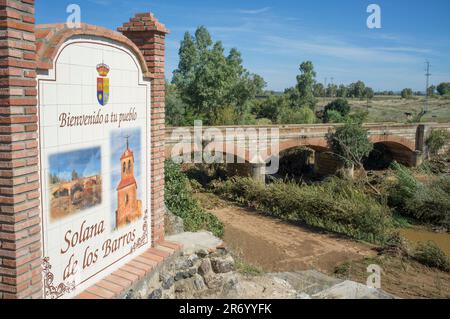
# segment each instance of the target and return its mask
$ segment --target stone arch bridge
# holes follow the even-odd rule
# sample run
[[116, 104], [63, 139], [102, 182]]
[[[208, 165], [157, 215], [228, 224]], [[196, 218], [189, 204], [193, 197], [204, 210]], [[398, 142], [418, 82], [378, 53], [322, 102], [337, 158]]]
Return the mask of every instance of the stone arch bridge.
[[[205, 145], [208, 144], [208, 150], [213, 150], [239, 158], [243, 162], [252, 163], [254, 167], [254, 173], [256, 177], [261, 175], [262, 162], [269, 162], [272, 156], [277, 156], [285, 151], [301, 147], [307, 147], [315, 151], [315, 165], [323, 167], [329, 165], [329, 158], [322, 163], [324, 158], [318, 155], [325, 154], [330, 150], [327, 141], [327, 135], [335, 131], [341, 124], [319, 124], [315, 125], [281, 125], [259, 126], [236, 126], [204, 127], [197, 128], [191, 127], [166, 127], [165, 153], [166, 158], [171, 158], [174, 154], [189, 153], [188, 158], [191, 154], [205, 149]], [[393, 160], [411, 167], [418, 166], [426, 156], [427, 152], [426, 145], [426, 139], [433, 130], [450, 130], [450, 123], [442, 124], [431, 123], [411, 124], [404, 124], [385, 123], [381, 124], [365, 124], [364, 127], [368, 132], [370, 140], [376, 145], [382, 145], [391, 155]], [[270, 138], [265, 152], [256, 161], [251, 150], [252, 146], [257, 142], [255, 132], [260, 133], [265, 131], [271, 136], [271, 132], [279, 132]], [[277, 148], [271, 147], [271, 142], [276, 142]], [[229, 132], [235, 132], [234, 136]], [[244, 141], [243, 133], [246, 137]]]

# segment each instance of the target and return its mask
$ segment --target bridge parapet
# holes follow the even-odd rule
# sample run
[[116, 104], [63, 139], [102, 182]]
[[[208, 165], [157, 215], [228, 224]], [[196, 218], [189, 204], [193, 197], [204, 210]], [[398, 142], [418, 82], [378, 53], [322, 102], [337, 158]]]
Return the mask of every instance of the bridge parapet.
[[[328, 149], [327, 136], [344, 124], [315, 124], [311, 125], [277, 125], [247, 126], [190, 127], [166, 127], [166, 157], [170, 157], [173, 146], [183, 143], [191, 145], [195, 143], [195, 135], [203, 141], [203, 137], [208, 136], [207, 141], [214, 135], [214, 144], [228, 144], [234, 141], [245, 148], [248, 155], [248, 149], [257, 139], [259, 132], [266, 132], [270, 136], [273, 131], [277, 132], [276, 137], [279, 145], [278, 152], [298, 147], [305, 146], [322, 151]], [[432, 130], [443, 129], [450, 131], [450, 123], [439, 124], [435, 123], [408, 124], [390, 123], [368, 123], [363, 125], [368, 132], [370, 140], [374, 143], [385, 145], [399, 161], [412, 166], [418, 165], [423, 154], [427, 154], [425, 142]], [[232, 132], [245, 135], [237, 138]], [[246, 135], [249, 132], [256, 132], [256, 135]], [[189, 135], [187, 139], [180, 139], [185, 135]], [[239, 144], [245, 140], [247, 143]], [[226, 150], [225, 145], [221, 149]], [[269, 153], [268, 157], [274, 155]], [[246, 157], [246, 161], [251, 160]]]

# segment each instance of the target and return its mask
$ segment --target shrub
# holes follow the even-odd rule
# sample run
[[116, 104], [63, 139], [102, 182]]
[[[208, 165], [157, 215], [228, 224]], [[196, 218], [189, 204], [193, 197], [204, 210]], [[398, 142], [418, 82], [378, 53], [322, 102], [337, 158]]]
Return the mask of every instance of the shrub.
[[408, 88], [406, 88], [402, 90], [401, 93], [402, 98], [407, 99], [411, 98], [413, 94], [413, 93], [412, 89]]
[[363, 159], [369, 155], [373, 149], [373, 145], [368, 138], [368, 132], [359, 124], [350, 122], [338, 128], [335, 133], [328, 135], [328, 142], [333, 152], [341, 157], [350, 163], [352, 162], [355, 164], [359, 165]]
[[396, 185], [390, 188], [389, 195], [389, 203], [402, 214], [422, 222], [431, 224], [450, 229], [450, 194], [449, 177], [445, 176], [438, 180], [429, 184], [424, 184], [417, 181], [410, 171], [406, 168], [394, 162], [393, 167], [396, 173], [397, 181]]
[[328, 117], [330, 116], [329, 112], [332, 111], [337, 111], [341, 116], [343, 118], [347, 117], [349, 114], [351, 109], [349, 104], [347, 100], [342, 98], [339, 98], [326, 105], [324, 110], [325, 116], [325, 122], [329, 122], [330, 118]]
[[325, 114], [324, 118], [324, 122], [327, 123], [341, 123], [345, 122], [346, 118], [341, 115], [341, 113], [335, 110], [328, 110]]
[[303, 107], [297, 110], [285, 108], [281, 112], [279, 119], [279, 123], [282, 124], [313, 124], [315, 123], [317, 119], [315, 113], [310, 108], [306, 107]]
[[446, 254], [433, 242], [429, 241], [430, 242], [420, 242], [417, 247], [414, 251], [412, 257], [421, 263], [427, 266], [439, 269], [446, 272], [450, 272], [450, 260]]
[[193, 196], [189, 181], [185, 175], [181, 171], [179, 166], [171, 161], [166, 161], [165, 168], [165, 203], [168, 209], [174, 214], [182, 218], [187, 231], [198, 231], [204, 229], [212, 232], [215, 236], [222, 237], [224, 232], [224, 227], [217, 217], [203, 210]]
[[432, 132], [426, 141], [426, 144], [431, 155], [436, 156], [444, 147], [447, 143], [450, 143], [450, 132], [445, 130], [433, 130]]
[[355, 186], [352, 182], [333, 178], [320, 184], [310, 185], [299, 185], [293, 182], [276, 181], [272, 184], [267, 186], [248, 178], [235, 178], [224, 182], [214, 182], [212, 188], [218, 194], [228, 199], [253, 208], [266, 212], [272, 216], [291, 221], [299, 222], [358, 239], [381, 243], [385, 241], [392, 226], [392, 221], [389, 208], [380, 204], [374, 199], [364, 193], [362, 188]]
[[450, 82], [446, 82], [442, 83], [437, 86], [437, 90], [440, 95], [446, 95], [450, 94]]

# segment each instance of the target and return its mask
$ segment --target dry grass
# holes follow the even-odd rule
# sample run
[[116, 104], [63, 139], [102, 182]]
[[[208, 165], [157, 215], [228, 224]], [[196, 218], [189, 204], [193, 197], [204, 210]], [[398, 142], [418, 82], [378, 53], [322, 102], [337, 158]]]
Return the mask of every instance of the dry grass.
[[368, 258], [354, 262], [348, 262], [336, 267], [335, 275], [341, 278], [356, 281], [365, 284], [369, 275], [367, 271], [368, 266], [374, 264], [379, 265], [382, 269], [381, 279], [382, 289], [398, 297], [408, 299], [412, 298], [429, 299], [443, 298], [446, 299], [450, 298], [450, 274], [436, 269], [427, 267], [411, 259], [394, 256], [384, 255], [373, 258]]
[[[420, 113], [424, 105], [425, 99], [424, 97], [414, 97], [410, 99], [403, 99], [399, 96], [377, 96], [368, 103], [367, 100], [349, 99], [349, 102], [353, 110], [362, 109], [370, 111], [369, 112], [368, 122], [407, 122], [407, 117], [404, 113], [411, 113], [414, 115]], [[429, 107], [430, 113], [424, 116], [422, 120], [424, 122], [433, 122], [446, 123], [450, 122], [450, 97], [434, 97], [429, 99]], [[329, 98], [319, 98], [318, 107], [323, 107], [335, 99]]]

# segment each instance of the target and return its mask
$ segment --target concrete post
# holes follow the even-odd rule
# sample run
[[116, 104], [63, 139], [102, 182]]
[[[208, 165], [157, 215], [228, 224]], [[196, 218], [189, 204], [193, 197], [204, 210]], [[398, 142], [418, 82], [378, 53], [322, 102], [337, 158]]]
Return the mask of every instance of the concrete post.
[[256, 181], [260, 182], [265, 183], [266, 179], [266, 164], [264, 163], [253, 163], [252, 166], [252, 178]]
[[418, 127], [416, 135], [416, 150], [421, 152], [422, 155], [424, 159], [428, 158], [428, 150], [426, 145], [426, 141], [429, 136], [431, 132], [431, 127], [428, 125], [424, 125], [422, 124], [418, 126]]

